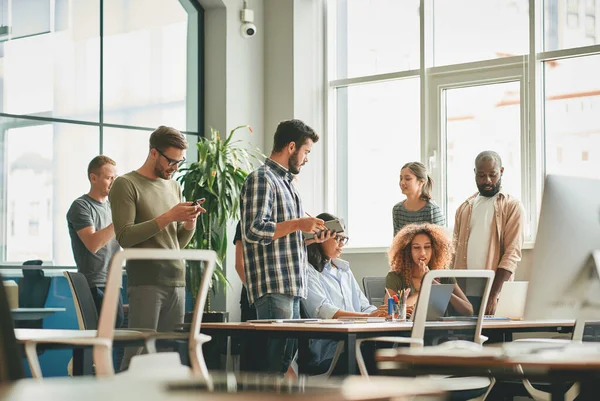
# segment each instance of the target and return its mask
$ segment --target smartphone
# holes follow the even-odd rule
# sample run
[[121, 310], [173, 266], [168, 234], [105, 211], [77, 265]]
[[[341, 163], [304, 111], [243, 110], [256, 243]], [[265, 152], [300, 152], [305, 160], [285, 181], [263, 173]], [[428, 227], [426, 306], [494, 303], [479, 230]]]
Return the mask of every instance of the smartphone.
[[194, 201], [193, 200], [192, 206], [197, 206], [201, 204], [205, 201], [205, 198], [200, 198], [202, 199], [198, 199]]

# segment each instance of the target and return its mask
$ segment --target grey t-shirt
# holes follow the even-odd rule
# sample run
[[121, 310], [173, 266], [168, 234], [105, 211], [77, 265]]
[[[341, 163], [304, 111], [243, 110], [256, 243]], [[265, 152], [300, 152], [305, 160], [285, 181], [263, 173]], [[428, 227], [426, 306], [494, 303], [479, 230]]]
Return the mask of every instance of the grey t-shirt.
[[112, 218], [110, 205], [109, 201], [101, 203], [90, 197], [86, 194], [76, 199], [72, 204], [67, 214], [67, 221], [75, 261], [79, 272], [85, 275], [90, 286], [99, 285], [104, 285], [106, 281], [108, 266], [112, 257], [120, 248], [118, 243], [114, 237], [102, 248], [96, 254], [92, 254], [85, 246], [77, 234], [77, 231], [87, 227], [93, 226], [97, 232], [106, 227], [112, 223]]

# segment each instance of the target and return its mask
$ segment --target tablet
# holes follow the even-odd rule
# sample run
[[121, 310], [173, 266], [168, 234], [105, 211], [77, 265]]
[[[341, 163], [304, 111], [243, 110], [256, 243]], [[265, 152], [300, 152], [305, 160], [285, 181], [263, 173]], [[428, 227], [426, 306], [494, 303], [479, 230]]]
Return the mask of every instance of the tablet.
[[[334, 231], [335, 233], [344, 232], [345, 230], [343, 226], [343, 222], [339, 219], [334, 219], [336, 220], [327, 221], [324, 223], [328, 230]], [[309, 233], [303, 232], [303, 237], [304, 235], [305, 240], [312, 239], [314, 238], [315, 234], [316, 233]], [[319, 234], [323, 231], [321, 231], [317, 234]]]

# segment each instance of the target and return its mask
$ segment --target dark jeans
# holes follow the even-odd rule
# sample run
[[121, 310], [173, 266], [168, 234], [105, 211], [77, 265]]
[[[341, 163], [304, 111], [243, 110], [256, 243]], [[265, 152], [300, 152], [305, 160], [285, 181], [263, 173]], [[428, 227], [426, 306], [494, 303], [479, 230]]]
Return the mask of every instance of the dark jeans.
[[[99, 317], [100, 315], [102, 302], [103, 302], [105, 287], [103, 286], [94, 286], [90, 288], [96, 307]], [[115, 328], [119, 328], [122, 326], [124, 319], [123, 302], [121, 292], [119, 295], [117, 310], [116, 320], [115, 324]]]
[[[295, 319], [299, 318], [299, 297], [281, 294], [265, 294], [254, 302], [258, 319]], [[297, 347], [297, 341], [293, 339], [269, 338], [267, 342], [267, 358], [264, 359], [265, 369], [267, 372], [284, 374], [288, 370]]]
[[248, 295], [246, 287], [242, 286], [240, 301], [241, 315], [241, 321], [244, 322], [257, 319], [257, 316], [255, 307], [249, 303]]

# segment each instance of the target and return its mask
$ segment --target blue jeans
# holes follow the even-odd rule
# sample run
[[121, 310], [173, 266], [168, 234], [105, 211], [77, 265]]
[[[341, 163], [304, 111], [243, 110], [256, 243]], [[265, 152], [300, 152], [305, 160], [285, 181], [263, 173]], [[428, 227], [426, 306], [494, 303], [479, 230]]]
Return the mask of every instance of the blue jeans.
[[[300, 317], [299, 310], [299, 297], [281, 294], [268, 294], [261, 297], [254, 302], [258, 319], [296, 319]], [[265, 369], [267, 372], [284, 374], [288, 370], [297, 347], [296, 340], [292, 339], [269, 338], [267, 342], [267, 352], [266, 365]]]

